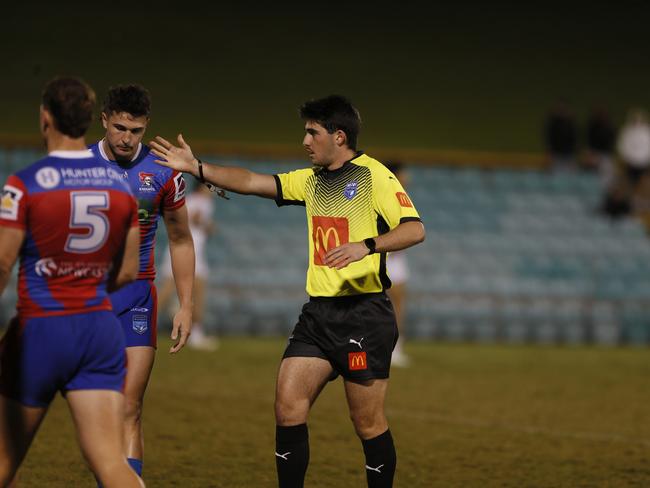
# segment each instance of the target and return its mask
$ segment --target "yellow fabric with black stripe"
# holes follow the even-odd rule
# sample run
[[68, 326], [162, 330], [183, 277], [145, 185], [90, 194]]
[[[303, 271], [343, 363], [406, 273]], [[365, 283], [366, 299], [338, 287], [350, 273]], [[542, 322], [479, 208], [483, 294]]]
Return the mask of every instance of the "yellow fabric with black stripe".
[[385, 267], [386, 253], [372, 254], [340, 270], [330, 268], [323, 263], [325, 253], [336, 246], [349, 242], [356, 242], [385, 233], [394, 228], [401, 222], [420, 219], [417, 211], [397, 178], [380, 162], [364, 154], [360, 154], [337, 170], [329, 171], [318, 168], [303, 169], [283, 174], [275, 175], [278, 192], [276, 203], [280, 205], [305, 205], [308, 225], [309, 261], [306, 284], [307, 293], [311, 296], [332, 297], [378, 292], [390, 287]]

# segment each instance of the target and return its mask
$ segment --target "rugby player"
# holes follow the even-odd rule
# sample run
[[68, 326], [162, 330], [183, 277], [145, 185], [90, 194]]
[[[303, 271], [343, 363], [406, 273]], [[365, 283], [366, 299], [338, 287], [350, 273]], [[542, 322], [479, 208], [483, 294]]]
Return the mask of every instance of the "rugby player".
[[148, 147], [141, 142], [149, 122], [150, 110], [150, 96], [143, 87], [136, 85], [111, 87], [105, 99], [101, 118], [105, 133], [104, 138], [89, 148], [110, 168], [121, 173], [137, 198], [140, 229], [140, 268], [136, 281], [110, 295], [113, 308], [124, 329], [128, 367], [125, 388], [126, 407], [125, 430], [128, 462], [138, 474], [142, 476], [144, 445], [142, 422], [143, 399], [155, 358], [157, 323], [157, 292], [154, 283], [156, 272], [154, 263], [155, 239], [159, 218], [163, 217], [168, 236], [172, 265], [180, 307], [173, 319], [172, 339], [176, 342], [169, 351], [174, 354], [184, 346], [190, 333], [192, 321], [192, 293], [195, 264], [194, 246], [189, 227], [187, 210], [185, 206], [185, 181], [181, 173], [156, 165]]
[[92, 120], [96, 94], [83, 81], [73, 78], [57, 78], [48, 83], [43, 91], [39, 126], [49, 153], [46, 157], [9, 177], [3, 191], [0, 212], [0, 294], [6, 286], [14, 263], [20, 257], [17, 312], [0, 344], [0, 486], [7, 486], [16, 473], [47, 410], [57, 391], [66, 397], [75, 424], [81, 449], [97, 479], [106, 487], [144, 487], [139, 477], [130, 468], [125, 458], [123, 424], [125, 363], [124, 338], [120, 325], [112, 311], [107, 287], [117, 288], [135, 279], [138, 267], [139, 232], [135, 199], [119, 173], [110, 169], [87, 149], [84, 136]]
[[195, 157], [180, 134], [177, 147], [161, 137], [156, 137], [151, 146], [159, 164], [187, 173], [226, 190], [274, 199], [278, 205], [301, 205], [306, 207], [309, 242], [309, 264], [306, 289], [311, 299], [304, 307], [291, 336], [278, 372], [275, 405], [276, 427], [276, 463], [280, 488], [302, 487], [309, 459], [307, 419], [311, 407], [328, 381], [339, 375], [343, 377], [350, 415], [365, 454], [368, 487], [392, 487], [396, 463], [396, 453], [384, 410], [392, 350], [398, 338], [398, 330], [392, 305], [384, 291], [391, 286], [386, 271], [386, 253], [407, 248], [424, 240], [425, 232], [417, 212], [398, 180], [385, 166], [357, 149], [357, 135], [361, 124], [358, 112], [345, 97], [331, 96], [305, 103], [300, 109], [305, 125], [304, 144], [314, 167], [276, 175], [257, 174], [246, 169], [205, 164]]

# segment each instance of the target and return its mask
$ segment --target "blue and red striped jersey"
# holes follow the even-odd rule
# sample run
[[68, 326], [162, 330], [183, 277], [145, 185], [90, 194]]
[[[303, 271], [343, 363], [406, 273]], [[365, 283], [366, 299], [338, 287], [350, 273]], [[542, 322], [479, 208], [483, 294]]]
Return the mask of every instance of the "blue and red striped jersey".
[[53, 151], [45, 158], [10, 176], [4, 186], [0, 208], [0, 225], [25, 230], [25, 240], [20, 252], [20, 264], [18, 282], [18, 313], [24, 317], [62, 315], [101, 310], [112, 310], [106, 289], [106, 284], [116, 255], [123, 249], [129, 229], [138, 225], [136, 202], [129, 187], [125, 184], [120, 173], [108, 167], [89, 150], [81, 151]]
[[148, 146], [140, 144], [135, 156], [132, 161], [126, 164], [110, 160], [103, 148], [103, 142], [100, 141], [90, 146], [93, 153], [100, 158], [111, 168], [121, 173], [132, 191], [138, 203], [138, 211], [140, 227], [140, 269], [137, 279], [154, 280], [156, 275], [155, 266], [155, 241], [159, 218], [166, 211], [175, 210], [185, 205], [185, 182], [181, 173], [162, 166], [155, 163], [156, 156], [151, 153]]

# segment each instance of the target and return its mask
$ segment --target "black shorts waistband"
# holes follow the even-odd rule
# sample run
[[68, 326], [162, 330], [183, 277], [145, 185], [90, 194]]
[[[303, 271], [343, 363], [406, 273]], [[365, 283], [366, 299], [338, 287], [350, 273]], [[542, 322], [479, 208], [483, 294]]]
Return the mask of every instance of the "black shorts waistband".
[[325, 302], [340, 303], [354, 303], [373, 298], [385, 297], [387, 293], [383, 292], [365, 293], [354, 295], [336, 296], [332, 297], [326, 296], [310, 296], [309, 299], [310, 302], [320, 302], [327, 303]]

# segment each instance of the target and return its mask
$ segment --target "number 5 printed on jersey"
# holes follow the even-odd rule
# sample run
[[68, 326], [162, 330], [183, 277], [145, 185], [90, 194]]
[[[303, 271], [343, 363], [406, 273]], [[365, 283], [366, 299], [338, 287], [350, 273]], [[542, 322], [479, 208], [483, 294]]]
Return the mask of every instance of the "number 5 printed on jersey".
[[99, 192], [79, 191], [70, 193], [71, 201], [70, 224], [70, 229], [82, 229], [88, 232], [85, 234], [69, 234], [66, 242], [65, 251], [70, 253], [81, 254], [86, 254], [94, 252], [100, 249], [106, 241], [110, 230], [110, 225], [109, 221], [102, 211], [109, 210], [110, 205], [108, 192]]

